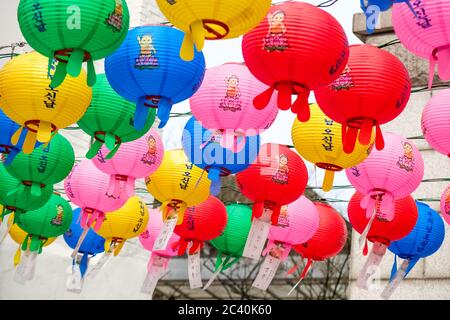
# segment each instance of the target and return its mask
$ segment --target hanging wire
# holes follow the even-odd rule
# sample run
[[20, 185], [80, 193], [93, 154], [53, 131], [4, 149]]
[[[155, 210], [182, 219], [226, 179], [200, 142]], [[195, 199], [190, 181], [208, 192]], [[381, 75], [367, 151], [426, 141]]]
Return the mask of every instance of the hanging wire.
[[338, 2], [338, 0], [328, 0], [326, 1], [325, 1], [317, 5], [317, 7], [330, 7]]

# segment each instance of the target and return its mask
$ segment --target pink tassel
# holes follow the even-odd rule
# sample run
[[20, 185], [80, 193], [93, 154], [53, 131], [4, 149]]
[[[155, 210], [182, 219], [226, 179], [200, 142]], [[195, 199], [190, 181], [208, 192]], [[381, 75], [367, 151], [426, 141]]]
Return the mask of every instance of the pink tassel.
[[386, 220], [391, 221], [393, 220], [395, 214], [394, 205], [394, 198], [392, 194], [387, 192], [383, 195], [380, 205], [380, 211], [385, 214], [385, 216]]

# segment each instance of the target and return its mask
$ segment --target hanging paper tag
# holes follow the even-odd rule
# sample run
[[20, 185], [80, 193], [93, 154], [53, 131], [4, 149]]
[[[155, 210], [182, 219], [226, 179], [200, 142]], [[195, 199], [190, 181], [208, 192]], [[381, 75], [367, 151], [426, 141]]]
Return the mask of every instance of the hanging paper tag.
[[363, 268], [360, 273], [356, 283], [357, 287], [362, 289], [369, 290], [370, 285], [371, 285], [378, 270], [379, 265], [387, 249], [386, 245], [382, 244], [376, 241], [373, 245], [372, 250]]
[[166, 221], [161, 230], [154, 244], [152, 251], [161, 251], [165, 250], [167, 246], [175, 228], [175, 227], [177, 223], [178, 217], [177, 215], [174, 217], [172, 217]]
[[271, 224], [271, 216], [273, 211], [270, 209], [264, 208], [263, 213], [261, 217], [253, 220], [246, 244], [243, 252], [243, 256], [255, 260], [259, 259], [264, 248], [265, 243], [268, 236]]
[[266, 257], [261, 267], [259, 272], [252, 285], [252, 286], [264, 291], [268, 288], [274, 277], [279, 266], [281, 261], [279, 257], [274, 256], [270, 252]]
[[166, 272], [166, 267], [169, 259], [158, 255], [151, 256], [152, 261], [146, 277], [143, 284], [141, 288], [141, 292], [150, 295], [150, 299], [152, 299], [153, 294], [159, 280], [164, 276]]
[[79, 294], [81, 293], [83, 285], [83, 281], [80, 268], [78, 263], [72, 266], [72, 273], [68, 278], [66, 282], [66, 287], [67, 291]]
[[28, 250], [22, 253], [22, 255], [21, 260], [19, 264], [16, 268], [16, 269], [14, 277], [14, 281], [21, 284], [25, 284], [27, 279], [26, 278], [26, 265], [27, 265], [30, 254], [30, 252]]
[[368, 233], [369, 233], [372, 226], [374, 220], [377, 215], [376, 209], [376, 205], [370, 219], [366, 227], [360, 237], [358, 241], [359, 249], [361, 249], [364, 245], [366, 241]]
[[0, 245], [2, 244], [6, 237], [9, 233], [13, 225], [13, 222], [10, 223], [9, 220], [7, 223], [3, 223], [3, 225], [0, 221], [0, 235], [1, 233], [0, 240]]
[[113, 255], [112, 253], [114, 252], [115, 246], [112, 245], [110, 249], [110, 251], [104, 253], [100, 260], [97, 263], [88, 273], [86, 277], [95, 278], [101, 269], [107, 265]]
[[188, 255], [188, 272], [189, 278], [190, 288], [193, 289], [201, 288], [203, 285], [201, 277], [201, 264], [200, 255], [200, 251], [199, 249], [196, 253]]
[[78, 252], [88, 233], [90, 229], [91, 228], [88, 228], [84, 229], [81, 235], [78, 240], [77, 244], [73, 252], [72, 253], [71, 257], [72, 259], [76, 259]]
[[387, 284], [380, 296], [384, 299], [386, 300], [390, 299], [390, 298], [401, 282], [404, 278], [406, 274], [406, 271], [409, 265], [410, 261], [411, 260], [404, 260], [402, 264], [396, 274], [395, 278]]

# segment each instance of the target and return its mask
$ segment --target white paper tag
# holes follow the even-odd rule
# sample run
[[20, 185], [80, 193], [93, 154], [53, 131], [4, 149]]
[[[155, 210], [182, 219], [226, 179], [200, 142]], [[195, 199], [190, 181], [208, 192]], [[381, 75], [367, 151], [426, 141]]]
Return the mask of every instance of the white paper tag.
[[96, 276], [103, 267], [107, 265], [113, 255], [112, 252], [114, 249], [112, 246], [110, 252], [105, 252], [103, 255], [94, 267], [90, 270], [89, 271], [86, 277], [93, 278], [97, 277]]
[[360, 273], [356, 283], [357, 287], [362, 289], [369, 290], [369, 289], [379, 268], [380, 263], [386, 251], [387, 247], [383, 244], [376, 242], [373, 245], [372, 250], [363, 268]]
[[13, 280], [14, 278], [14, 281], [21, 284], [25, 284], [27, 280], [26, 277], [26, 265], [27, 265], [30, 254], [31, 253], [27, 250], [26, 252], [22, 251], [21, 258], [19, 265], [16, 268], [15, 274]]
[[377, 213], [375, 209], [374, 210], [370, 219], [359, 239], [358, 241], [359, 249], [361, 249], [365, 243], [368, 233], [369, 233], [372, 226], [374, 220], [377, 215]]
[[271, 223], [271, 215], [273, 211], [269, 209], [264, 209], [263, 214], [260, 218], [253, 220], [243, 253], [243, 256], [251, 259], [258, 260], [260, 257], [265, 245], [266, 240], [269, 234]]
[[177, 216], [176, 216], [169, 219], [167, 220], [163, 226], [154, 244], [152, 251], [160, 251], [165, 250], [169, 242], [174, 230], [178, 220]]
[[79, 250], [90, 229], [91, 228], [88, 228], [84, 229], [78, 240], [77, 244], [73, 252], [72, 253], [71, 258], [74, 259], [76, 258]]
[[72, 273], [68, 278], [66, 282], [66, 285], [67, 291], [79, 294], [81, 293], [83, 285], [83, 281], [84, 282], [82, 278], [81, 271], [78, 264], [76, 264], [72, 269]]
[[267, 254], [263, 263], [260, 268], [259, 272], [252, 285], [254, 287], [260, 289], [264, 291], [268, 288], [274, 277], [279, 266], [282, 260], [269, 254]]
[[151, 299], [156, 288], [158, 281], [164, 276], [166, 272], [165, 265], [167, 265], [166, 261], [170, 259], [168, 259], [158, 255], [156, 255], [150, 259], [152, 259], [152, 263], [141, 288], [141, 293], [149, 294]]
[[[13, 225], [13, 223], [8, 221], [7, 223], [0, 224], [0, 235], [1, 233], [0, 240], [0, 246], [6, 238], [10, 231]], [[3, 218], [6, 219], [6, 218], [7, 217]]]
[[410, 261], [408, 260], [404, 260], [402, 264], [399, 269], [398, 269], [394, 279], [386, 285], [386, 286], [381, 294], [381, 297], [386, 300], [390, 298], [406, 275], [406, 271], [409, 265]]
[[189, 278], [190, 288], [193, 289], [201, 288], [203, 285], [201, 277], [201, 265], [200, 254], [200, 250], [197, 251], [197, 252], [191, 255], [189, 253], [188, 258], [188, 272]]

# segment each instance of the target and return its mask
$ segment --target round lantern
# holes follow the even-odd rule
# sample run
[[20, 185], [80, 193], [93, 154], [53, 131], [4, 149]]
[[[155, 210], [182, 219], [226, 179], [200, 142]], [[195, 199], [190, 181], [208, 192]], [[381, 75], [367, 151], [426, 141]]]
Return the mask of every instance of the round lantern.
[[214, 129], [221, 133], [221, 143], [226, 142], [232, 145], [234, 149], [240, 150], [243, 146], [244, 139], [239, 139], [243, 142], [236, 146], [233, 140], [242, 137], [259, 134], [270, 127], [275, 120], [278, 112], [275, 97], [271, 99], [268, 106], [262, 110], [255, 109], [253, 105], [253, 100], [255, 96], [266, 89], [266, 86], [254, 77], [243, 63], [226, 63], [226, 64], [208, 69], [205, 74], [205, 77], [201, 86], [197, 93], [191, 97], [190, 102], [191, 109], [194, 117], [200, 121], [203, 127], [210, 129]]
[[190, 243], [192, 244], [189, 250], [189, 254], [194, 254], [198, 249], [202, 247], [204, 241], [209, 241], [221, 235], [223, 232], [227, 224], [227, 213], [224, 204], [218, 199], [213, 196], [209, 196], [207, 200], [193, 207], [187, 208], [184, 219], [182, 224], [176, 226], [174, 230], [175, 233], [181, 237], [178, 244], [178, 255], [183, 255], [186, 251]]
[[117, 256], [122, 248], [126, 240], [136, 237], [146, 230], [149, 217], [147, 206], [139, 197], [135, 196], [130, 198], [123, 207], [115, 211], [107, 213], [105, 220], [101, 227], [95, 232], [105, 238], [105, 252], [114, 252], [114, 256]]
[[[248, 206], [241, 204], [233, 204], [226, 206], [227, 218], [227, 224], [222, 234], [210, 241], [211, 245], [218, 250], [216, 261], [215, 271], [223, 271], [228, 269], [238, 261], [242, 256], [243, 252], [251, 226], [252, 211]], [[222, 258], [224, 254], [225, 259]]]
[[70, 172], [75, 162], [75, 156], [74, 151], [69, 141], [60, 134], [56, 134], [52, 141], [47, 145], [43, 145], [37, 148], [30, 154], [20, 153], [6, 169], [9, 173], [20, 181], [25, 185], [30, 186], [31, 193], [36, 196], [40, 196], [42, 187], [43, 189], [48, 185], [53, 185], [63, 180]]
[[390, 133], [385, 133], [385, 147], [382, 151], [377, 150], [373, 150], [369, 156], [363, 163], [346, 170], [347, 177], [356, 190], [364, 194], [361, 204], [362, 208], [367, 209], [367, 218], [372, 217], [376, 205], [380, 205], [380, 210], [384, 215], [386, 220], [391, 221], [394, 217], [394, 199], [400, 199], [409, 195], [419, 186], [424, 174], [424, 163], [421, 155], [416, 146], [405, 138], [396, 134]]
[[185, 60], [192, 60], [194, 56], [194, 45], [197, 51], [203, 50], [205, 39], [212, 40], [226, 39], [239, 37], [249, 31], [256, 26], [267, 12], [271, 4], [271, 0], [232, 0], [224, 2], [219, 0], [190, 2], [186, 1], [172, 1], [156, 0], [157, 4], [164, 15], [174, 26], [185, 32], [183, 43], [180, 50], [180, 56]]
[[127, 198], [134, 195], [135, 183], [135, 179], [144, 178], [156, 171], [160, 164], [161, 164], [164, 150], [162, 141], [156, 130], [152, 129], [142, 137], [134, 141], [123, 144], [120, 149], [112, 159], [106, 159], [105, 154], [108, 152], [104, 146], [97, 154], [93, 161], [97, 168], [103, 172], [110, 175], [110, 180], [108, 194], [118, 197]]
[[386, 11], [390, 9], [394, 3], [406, 3], [411, 10], [414, 15], [416, 14], [409, 0], [360, 0], [361, 5], [361, 9], [362, 9], [366, 17], [367, 22], [366, 25], [367, 33], [372, 34], [374, 31], [379, 18], [380, 11]]
[[[43, 246], [49, 238], [57, 237], [65, 233], [69, 228], [73, 217], [72, 209], [69, 203], [59, 195], [53, 194], [45, 205], [39, 209], [22, 213], [16, 212], [15, 219], [18, 226], [28, 234], [22, 245], [22, 250], [41, 253]], [[32, 240], [28, 245], [28, 239]]]
[[23, 128], [27, 128], [28, 132], [22, 146], [22, 152], [31, 153], [34, 149], [36, 140], [43, 143], [47, 143], [51, 140], [53, 133], [74, 123], [84, 114], [91, 100], [92, 92], [84, 83], [86, 76], [83, 70], [78, 78], [69, 78], [60, 86], [56, 89], [49, 85], [53, 75], [52, 70], [48, 71], [48, 61], [38, 53], [32, 52], [15, 57], [0, 70], [0, 104], [4, 113], [21, 126], [12, 137], [11, 141], [14, 145], [18, 145]]
[[60, 62], [52, 82], [52, 87], [56, 88], [62, 83], [68, 74], [72, 77], [79, 77], [83, 62], [87, 62], [88, 77], [87, 82], [91, 87], [95, 82], [95, 71], [93, 61], [101, 59], [109, 55], [117, 49], [126, 36], [129, 25], [129, 17], [128, 8], [125, 0], [93, 0], [85, 0], [81, 1], [67, 0], [41, 0], [37, 2], [33, 0], [21, 0], [19, 5], [17, 14], [19, 23], [23, 36], [31, 47], [51, 60], [55, 58]]
[[165, 151], [162, 163], [156, 171], [146, 179], [147, 189], [156, 199], [162, 203], [161, 209], [163, 214], [163, 218], [166, 219], [170, 208], [176, 208], [178, 220], [177, 224], [183, 223], [183, 217], [187, 207], [198, 205], [207, 199], [209, 195], [210, 182], [201, 169], [193, 165], [187, 158], [183, 150], [171, 150]]
[[71, 172], [64, 182], [65, 192], [70, 201], [82, 209], [81, 225], [87, 233], [88, 228], [93, 227], [96, 232], [101, 226], [105, 217], [105, 213], [113, 211], [122, 207], [128, 199], [119, 197], [117, 198], [108, 194], [109, 175], [105, 174], [96, 168], [92, 161], [84, 160], [74, 166]]
[[41, 190], [40, 196], [33, 195], [31, 192], [31, 187], [22, 183], [7, 172], [3, 164], [0, 163], [0, 204], [3, 205], [1, 217], [3, 217], [12, 212], [24, 212], [38, 209], [44, 205], [50, 198], [53, 192], [53, 185], [48, 185]]
[[[325, 11], [311, 4], [300, 2], [289, 1], [271, 7], [269, 14], [258, 26], [244, 36], [242, 46], [244, 59], [249, 69], [256, 78], [270, 87], [254, 99], [254, 104], [257, 109], [262, 109], [267, 106], [275, 90], [278, 90], [278, 107], [282, 110], [291, 110], [298, 115], [299, 121], [307, 121], [310, 117], [308, 102], [310, 91], [327, 85], [336, 79], [345, 68], [349, 55], [347, 38], [342, 27], [334, 17]], [[292, 105], [291, 96], [296, 95], [297, 99]]]
[[211, 188], [211, 193], [215, 195], [219, 194], [221, 187], [221, 177], [243, 171], [255, 160], [258, 154], [260, 143], [260, 139], [259, 135], [248, 137], [240, 137], [244, 146], [239, 152], [235, 152], [223, 145], [223, 135], [214, 130], [207, 130], [192, 116], [184, 128], [182, 139], [184, 150], [188, 158], [192, 163], [208, 172], [208, 178], [212, 181]]
[[280, 212], [281, 206], [291, 203], [297, 199], [304, 193], [308, 178], [307, 169], [303, 161], [295, 152], [291, 151], [288, 147], [276, 144], [262, 144], [257, 159], [244, 171], [237, 174], [237, 183], [242, 193], [248, 198], [254, 201], [253, 210], [253, 218], [260, 218], [265, 208], [272, 210], [271, 220], [273, 225], [277, 225]]
[[[314, 261], [321, 261], [336, 256], [341, 252], [345, 245], [348, 237], [346, 224], [345, 221], [337, 211], [327, 204], [315, 202], [315, 205], [318, 211], [319, 219], [319, 226], [313, 237], [303, 244], [293, 246], [293, 249], [302, 256], [302, 258], [308, 259], [308, 261], [300, 276], [302, 280], [307, 274]], [[296, 267], [289, 271], [289, 273], [293, 273], [295, 271]]]
[[133, 103], [126, 100], [117, 94], [111, 87], [105, 75], [99, 75], [96, 83], [93, 88], [93, 92], [92, 101], [87, 111], [78, 122], [79, 127], [95, 140], [87, 154], [87, 158], [93, 159], [104, 143], [110, 152], [103, 152], [108, 159], [112, 158], [119, 149], [122, 143], [132, 141], [141, 137], [149, 130], [154, 122], [155, 116], [155, 111], [151, 110], [145, 117], [142, 117], [143, 124], [139, 131], [134, 128], [134, 114], [135, 108]]
[[394, 5], [392, 13], [392, 21], [395, 33], [406, 48], [414, 54], [426, 59], [430, 61], [430, 68], [429, 87], [431, 88], [435, 72], [435, 65], [438, 64], [438, 73], [441, 80], [446, 81], [450, 79], [450, 40], [447, 36], [449, 29], [446, 22], [450, 19], [450, 3], [436, 0], [412, 1], [413, 12], [416, 12], [416, 18], [407, 7], [399, 4]]
[[389, 52], [370, 45], [351, 45], [350, 50], [350, 56], [346, 67], [338, 79], [329, 85], [320, 89], [315, 92], [317, 102], [324, 113], [333, 120], [342, 124], [342, 135], [344, 142], [344, 151], [352, 154], [357, 139], [362, 145], [370, 145], [374, 126], [376, 129], [375, 145], [378, 150], [383, 149], [385, 143], [379, 126], [394, 119], [404, 110], [410, 97], [411, 85], [408, 72], [400, 60]]
[[370, 152], [371, 147], [366, 146], [356, 143], [354, 151], [350, 154], [344, 152], [341, 133], [341, 125], [327, 117], [320, 109], [317, 104], [310, 105], [311, 111], [311, 119], [307, 122], [301, 122], [295, 119], [292, 128], [292, 139], [297, 152], [305, 159], [320, 168], [326, 170], [322, 188], [325, 192], [332, 189], [335, 172], [342, 171], [343, 169], [352, 167], [360, 163], [366, 159]]
[[[26, 136], [29, 130], [27, 129], [22, 130], [18, 143], [14, 146], [11, 142], [12, 137], [17, 130], [21, 127], [16, 123], [10, 119], [0, 110], [0, 151], [3, 155], [7, 155], [7, 157], [3, 157], [4, 161], [3, 162], [6, 166], [10, 164], [21, 150]], [[34, 147], [41, 145], [38, 141]]]
[[450, 224], [450, 184], [444, 191], [442, 194], [440, 203], [440, 207], [442, 216], [447, 223]]
[[150, 109], [157, 109], [157, 114], [160, 121], [160, 128], [164, 127], [168, 120], [173, 105], [189, 98], [198, 90], [203, 79], [205, 68], [205, 61], [202, 53], [196, 53], [192, 62], [183, 61], [177, 54], [182, 42], [183, 32], [168, 26], [157, 25], [137, 27], [129, 31], [126, 39], [120, 48], [105, 60], [105, 71], [111, 85], [123, 98], [136, 103], [136, 110], [134, 118], [134, 125], [137, 130], [142, 129]]
[[431, 99], [425, 107], [422, 114], [421, 124], [423, 133], [425, 138], [432, 148], [441, 153], [449, 157], [450, 157], [450, 138], [448, 134], [448, 131], [450, 123], [450, 89], [437, 92]]

